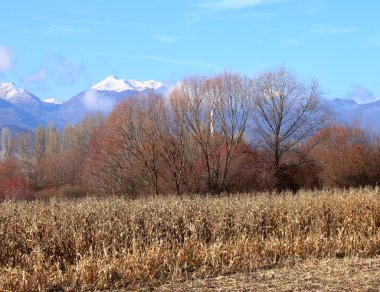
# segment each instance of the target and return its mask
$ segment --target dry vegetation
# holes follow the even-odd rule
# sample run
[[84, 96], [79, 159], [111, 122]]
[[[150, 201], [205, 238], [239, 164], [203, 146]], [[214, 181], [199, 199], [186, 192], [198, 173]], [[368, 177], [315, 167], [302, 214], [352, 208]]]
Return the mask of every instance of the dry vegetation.
[[282, 291], [359, 291], [375, 292], [379, 291], [380, 285], [380, 257], [372, 258], [366, 258], [348, 257], [350, 258], [338, 259], [308, 260], [292, 265], [287, 265], [270, 269], [261, 269], [247, 274], [237, 274], [226, 276], [182, 282], [177, 282], [166, 284], [161, 286], [156, 290], [163, 291], [252, 291], [271, 291], [275, 292]]
[[171, 282], [225, 276], [238, 273], [250, 273], [269, 268], [293, 265], [308, 260], [352, 257], [377, 257], [380, 253], [380, 189], [355, 189], [344, 191], [303, 192], [297, 195], [244, 195], [217, 197], [191, 196], [177, 197], [173, 196], [127, 200], [113, 198], [55, 202], [5, 202], [0, 205], [0, 289], [21, 291], [48, 290], [129, 289], [155, 287]]
[[0, 201], [12, 199], [76, 198], [92, 194], [98, 196], [121, 196], [133, 199], [150, 194], [158, 195], [195, 193], [199, 194], [244, 193], [289, 190], [378, 186], [380, 182], [380, 139], [354, 125], [344, 126], [336, 124], [321, 100], [321, 90], [316, 81], [303, 82], [293, 73], [285, 68], [267, 70], [252, 78], [233, 72], [225, 72], [212, 76], [190, 75], [164, 95], [148, 91], [137, 95], [126, 96], [106, 118], [99, 113], [88, 116], [81, 122], [75, 125], [68, 125], [63, 129], [51, 124], [39, 127], [33, 132], [14, 133], [5, 126], [1, 132], [0, 143]]

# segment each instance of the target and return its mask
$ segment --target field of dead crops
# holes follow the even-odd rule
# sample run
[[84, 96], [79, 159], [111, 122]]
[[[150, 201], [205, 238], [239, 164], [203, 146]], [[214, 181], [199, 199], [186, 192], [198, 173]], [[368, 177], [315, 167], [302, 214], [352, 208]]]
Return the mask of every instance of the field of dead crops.
[[380, 189], [354, 189], [343, 191], [302, 192], [296, 195], [247, 194], [216, 197], [198, 196], [184, 196], [148, 197], [135, 200], [112, 198], [101, 199], [89, 198], [73, 201], [51, 202], [4, 202], [0, 204], [0, 289], [22, 291], [67, 291], [98, 289], [136, 289], [156, 287], [174, 282], [256, 272], [269, 268], [294, 265], [300, 262], [317, 259], [341, 259], [349, 257], [371, 258], [380, 255]]

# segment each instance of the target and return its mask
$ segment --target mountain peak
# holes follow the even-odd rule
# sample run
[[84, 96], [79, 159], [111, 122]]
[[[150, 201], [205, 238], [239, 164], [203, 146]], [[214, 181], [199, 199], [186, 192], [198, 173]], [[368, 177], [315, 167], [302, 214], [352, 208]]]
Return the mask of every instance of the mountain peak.
[[16, 87], [16, 85], [14, 83], [10, 82], [8, 83], [0, 83], [0, 88], [7, 87], [17, 88]]
[[115, 91], [119, 92], [132, 89], [127, 82], [123, 79], [119, 79], [114, 75], [110, 75], [100, 82], [92, 86], [91, 89], [97, 90], [100, 91]]
[[14, 83], [0, 83], [0, 98], [13, 104], [19, 107], [28, 112], [32, 111], [37, 108], [38, 108], [41, 102], [38, 98], [29, 92], [25, 89], [17, 87]]
[[26, 90], [22, 88], [18, 88], [14, 83], [10, 82], [6, 82], [4, 83], [0, 83], [0, 89], [5, 90], [15, 90], [24, 91]]
[[26, 90], [22, 88], [18, 88], [14, 83], [0, 83], [0, 94], [4, 100], [12, 101], [19, 96], [25, 94]]
[[116, 76], [112, 74], [113, 75], [110, 75], [105, 79], [110, 80], [118, 80], [120, 79]]
[[143, 91], [147, 89], [151, 89], [156, 90], [164, 86], [163, 82], [158, 82], [153, 80], [143, 81], [131, 79], [132, 80], [119, 79], [114, 75], [110, 75], [100, 82], [92, 86], [91, 89], [102, 91], [113, 91], [120, 92], [128, 90]]
[[136, 90], [141, 91], [147, 89], [152, 89], [156, 90], [164, 86], [165, 86], [164, 83], [151, 80], [145, 81], [135, 80], [132, 79], [128, 81], [130, 85], [132, 85]]

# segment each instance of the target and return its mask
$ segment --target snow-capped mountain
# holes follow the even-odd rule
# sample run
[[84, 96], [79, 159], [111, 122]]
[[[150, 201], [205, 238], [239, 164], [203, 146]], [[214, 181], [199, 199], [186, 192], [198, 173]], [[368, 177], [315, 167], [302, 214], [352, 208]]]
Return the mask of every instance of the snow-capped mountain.
[[5, 124], [27, 129], [32, 129], [41, 124], [45, 123], [45, 113], [49, 106], [45, 107], [43, 102], [37, 97], [32, 94], [25, 89], [19, 88], [14, 83], [0, 83], [0, 126]]
[[42, 105], [41, 100], [26, 90], [25, 89], [16, 87], [14, 83], [0, 83], [0, 97], [5, 100], [22, 109], [28, 112], [34, 111], [39, 109]]
[[56, 116], [70, 123], [76, 123], [82, 120], [85, 115], [89, 113], [99, 111], [104, 114], [108, 114], [116, 104], [134, 95], [152, 91], [158, 93], [165, 93], [169, 87], [163, 83], [152, 80], [146, 81], [140, 81], [132, 79], [128, 80], [118, 78], [113, 75], [107, 77], [103, 80], [86, 90], [81, 92], [60, 106]]
[[14, 83], [0, 83], [0, 127], [4, 125], [31, 130], [35, 128], [40, 124], [46, 124], [50, 122], [56, 123], [58, 127], [63, 127], [69, 123], [76, 123], [82, 120], [85, 115], [92, 112], [100, 111], [107, 115], [116, 104], [122, 100], [139, 93], [150, 91], [164, 93], [168, 88], [165, 84], [153, 80], [145, 81], [119, 79], [114, 76], [109, 76], [100, 82], [94, 85], [63, 103], [59, 102], [52, 98], [42, 100], [25, 89], [17, 87]]
[[[13, 128], [32, 130], [41, 124], [45, 125], [50, 122], [54, 122], [59, 127], [63, 127], [68, 124], [80, 122], [86, 114], [98, 111], [108, 114], [117, 103], [134, 95], [151, 91], [159, 93], [165, 93], [170, 89], [166, 84], [152, 80], [146, 81], [119, 79], [112, 75], [97, 83], [68, 100], [68, 101], [61, 103], [52, 98], [48, 99], [42, 100], [25, 89], [19, 88], [14, 83], [0, 83], [0, 128], [6, 125]], [[336, 122], [342, 123], [348, 125], [357, 124], [373, 132], [380, 134], [380, 101], [377, 101], [365, 104], [358, 104], [354, 100], [344, 99], [333, 99], [322, 101], [330, 111]]]
[[49, 110], [52, 108], [51, 105], [53, 103], [49, 102], [41, 101], [42, 100], [25, 89], [17, 87], [14, 83], [0, 83], [0, 98], [9, 102], [19, 108], [27, 112], [34, 114], [38, 113], [42, 110]]
[[12, 103], [17, 102], [15, 103], [26, 101], [28, 101], [32, 98], [27, 94], [25, 89], [18, 88], [12, 83], [0, 83], [0, 94], [2, 97], [2, 99], [6, 100]]
[[120, 79], [113, 75], [106, 77], [103, 81], [101, 81], [90, 88], [98, 91], [108, 91], [121, 92], [130, 90], [135, 91], [140, 91], [138, 92], [144, 91], [148, 89], [157, 90], [165, 86], [162, 82], [158, 82], [153, 80], [146, 81], [142, 81], [131, 79], [130, 80]]

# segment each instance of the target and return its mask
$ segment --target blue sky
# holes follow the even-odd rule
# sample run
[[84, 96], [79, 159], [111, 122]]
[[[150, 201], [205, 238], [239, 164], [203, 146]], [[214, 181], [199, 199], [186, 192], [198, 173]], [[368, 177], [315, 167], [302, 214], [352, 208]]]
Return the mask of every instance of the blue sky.
[[120, 78], [146, 80], [150, 79], [173, 83], [190, 74], [201, 74], [210, 75], [226, 70], [237, 71], [251, 76], [263, 70], [284, 65], [289, 67], [303, 80], [318, 79], [327, 98], [355, 98], [362, 103], [380, 98], [380, 21], [378, 15], [380, 8], [380, 0], [353, 1], [335, 0], [217, 0], [161, 1], [61, 0], [3, 0], [0, 5], [2, 13], [0, 19], [0, 82], [11, 82], [28, 89], [39, 97], [65, 100], [112, 74]]

